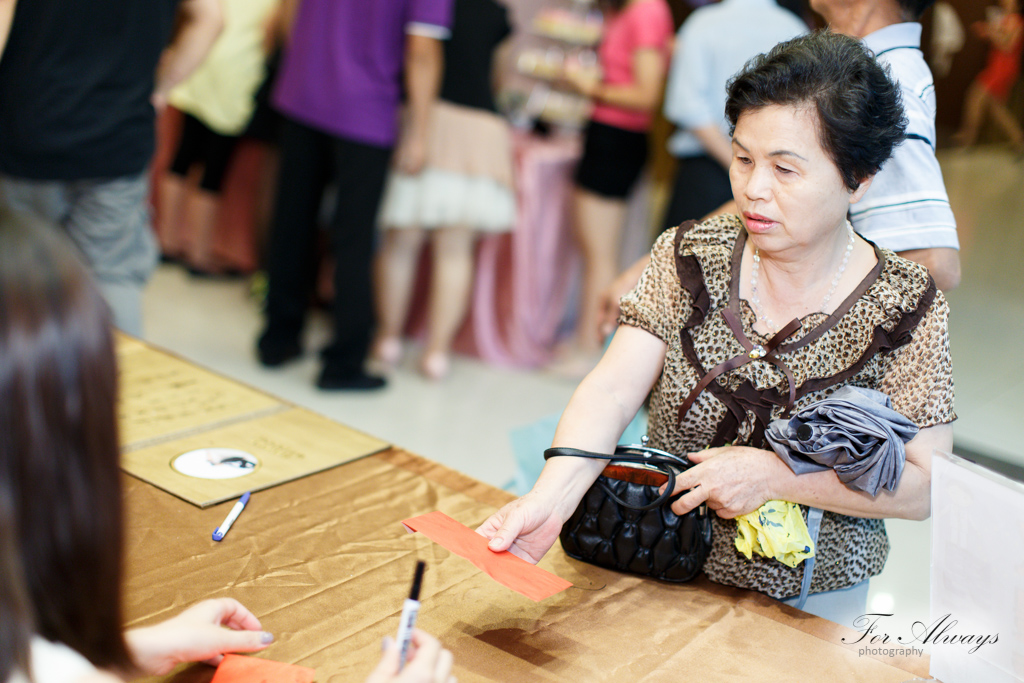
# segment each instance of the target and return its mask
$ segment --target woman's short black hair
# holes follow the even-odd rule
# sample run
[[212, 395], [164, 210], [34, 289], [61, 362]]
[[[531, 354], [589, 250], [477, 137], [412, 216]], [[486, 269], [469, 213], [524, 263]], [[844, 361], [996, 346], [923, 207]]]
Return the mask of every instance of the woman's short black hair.
[[860, 41], [844, 35], [821, 30], [779, 44], [766, 53], [751, 59], [727, 85], [726, 115], [733, 131], [742, 113], [772, 105], [813, 106], [819, 117], [819, 141], [838, 169], [846, 186], [852, 191], [865, 179], [875, 174], [904, 138], [906, 123], [898, 86]]
[[0, 495], [8, 497], [26, 590], [38, 635], [76, 650], [99, 668], [125, 668], [132, 665], [122, 634], [122, 510], [116, 402], [117, 380], [110, 313], [77, 253], [58, 227], [0, 208]]

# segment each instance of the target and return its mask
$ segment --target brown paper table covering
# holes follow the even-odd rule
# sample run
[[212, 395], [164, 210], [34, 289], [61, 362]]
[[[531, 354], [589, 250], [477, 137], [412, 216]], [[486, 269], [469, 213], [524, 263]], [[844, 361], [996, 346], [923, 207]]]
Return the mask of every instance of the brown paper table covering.
[[[120, 392], [119, 419], [122, 447], [121, 467], [127, 472], [197, 506], [206, 507], [315, 473], [387, 449], [390, 444], [230, 379], [130, 337], [119, 335], [117, 341]], [[235, 448], [255, 456], [260, 464], [244, 476], [227, 479], [203, 479], [180, 474], [171, 464], [182, 453], [205, 448]]]
[[[257, 492], [222, 543], [212, 542], [211, 533], [223, 520], [232, 503], [201, 509], [132, 476], [125, 476], [126, 521], [126, 616], [129, 626], [152, 624], [206, 597], [231, 596], [248, 605], [277, 640], [259, 656], [315, 668], [318, 683], [362, 681], [379, 660], [381, 638], [394, 634], [417, 559], [427, 561], [418, 625], [438, 636], [455, 655], [457, 678], [464, 683], [476, 681], [834, 681], [898, 683], [927, 674], [928, 658], [859, 658], [856, 646], [841, 643], [860, 637], [857, 632], [784, 606], [760, 594], [718, 586], [702, 579], [678, 586], [605, 570], [569, 559], [557, 544], [540, 565], [575, 585], [539, 604], [501, 586], [466, 561], [401, 525], [403, 519], [438, 510], [473, 528], [512, 497], [505, 492], [395, 447], [383, 452]], [[294, 443], [299, 439], [307, 450], [324, 450], [354, 431], [129, 338], [118, 340], [123, 372], [122, 427], [137, 438], [125, 456], [148, 451], [160, 456], [186, 451], [211, 434], [241, 429], [249, 438]], [[188, 395], [219, 396], [217, 411], [166, 411], [152, 421], [139, 405], [171, 405]], [[161, 681], [208, 683], [215, 669], [199, 664], [183, 667]], [[245, 429], [261, 421], [270, 429]]]
[[215, 426], [227, 424], [285, 408], [283, 401], [128, 337], [119, 336], [117, 343], [120, 394], [119, 417], [122, 445], [129, 450]]
[[[417, 558], [427, 561], [419, 626], [439, 636], [455, 656], [459, 681], [801, 681], [900, 682], [927, 674], [927, 658], [875, 658], [857, 656], [857, 645], [843, 645], [840, 638], [858, 638], [857, 632], [784, 606], [757, 594], [700, 581], [676, 586], [604, 570], [567, 558], [557, 544], [541, 564], [576, 586], [538, 604], [493, 582], [469, 563], [401, 526], [402, 519], [437, 509], [472, 527], [509, 499], [510, 495], [397, 448], [255, 494], [246, 510], [221, 544], [209, 538], [230, 507], [226, 504], [202, 510], [127, 476], [127, 611], [130, 626], [160, 620], [207, 596], [234, 596], [252, 609], [277, 641], [259, 656], [316, 668], [318, 683], [364, 680], [379, 658], [381, 638], [394, 634]], [[214, 669], [194, 664], [165, 679], [177, 683], [208, 682]]]

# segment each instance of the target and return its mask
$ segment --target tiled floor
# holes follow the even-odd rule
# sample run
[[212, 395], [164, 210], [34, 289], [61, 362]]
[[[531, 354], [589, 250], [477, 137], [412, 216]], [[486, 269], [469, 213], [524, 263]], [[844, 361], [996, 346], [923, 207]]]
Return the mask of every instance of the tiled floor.
[[[300, 362], [272, 372], [256, 365], [251, 348], [261, 320], [244, 283], [195, 280], [176, 267], [163, 266], [146, 292], [146, 339], [202, 364], [498, 486], [508, 486], [517, 470], [509, 438], [510, 431], [561, 411], [573, 390], [573, 383], [537, 372], [495, 368], [471, 358], [457, 357], [451, 377], [443, 383], [428, 382], [412, 371], [411, 357], [382, 392], [367, 394], [326, 394], [312, 387], [318, 365], [312, 351]], [[1019, 396], [1024, 396], [1024, 354], [1019, 352], [1024, 334], [1024, 267], [1024, 165], [1000, 148], [983, 148], [969, 152], [948, 152], [939, 154], [960, 230], [962, 244], [963, 284], [949, 296], [952, 313], [950, 327], [957, 391], [956, 443], [1024, 465], [1024, 456], [1015, 427], [1024, 420]], [[872, 581], [869, 607], [923, 620], [927, 618], [930, 524], [893, 520], [887, 523], [893, 546], [885, 572]], [[327, 334], [323, 319], [316, 319], [310, 331], [307, 348], [316, 350]]]

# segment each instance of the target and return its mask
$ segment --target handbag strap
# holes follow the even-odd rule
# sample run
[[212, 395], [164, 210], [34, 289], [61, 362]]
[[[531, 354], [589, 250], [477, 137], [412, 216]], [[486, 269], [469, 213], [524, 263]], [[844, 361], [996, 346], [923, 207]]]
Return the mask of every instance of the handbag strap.
[[618, 446], [614, 455], [592, 452], [579, 449], [562, 447], [546, 449], [544, 453], [545, 460], [555, 457], [583, 457], [611, 461], [627, 462], [652, 466], [667, 476], [668, 480], [662, 493], [651, 503], [641, 506], [629, 503], [623, 500], [601, 481], [600, 483], [607, 496], [621, 506], [638, 511], [647, 511], [661, 506], [672, 496], [675, 485], [675, 470], [673, 466], [687, 467], [688, 463], [685, 459], [665, 453], [658, 452], [641, 446]]
[[814, 569], [817, 552], [817, 539], [823, 515], [823, 510], [819, 508], [809, 507], [808, 510], [807, 522], [808, 532], [815, 549], [815, 555], [804, 560], [803, 575], [799, 596], [795, 608], [803, 610], [807, 600]]

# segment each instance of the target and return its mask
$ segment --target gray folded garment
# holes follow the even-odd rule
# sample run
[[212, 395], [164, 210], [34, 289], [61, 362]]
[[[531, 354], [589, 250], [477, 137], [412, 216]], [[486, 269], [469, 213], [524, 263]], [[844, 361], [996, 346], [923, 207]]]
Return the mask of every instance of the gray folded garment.
[[866, 491], [874, 497], [882, 486], [892, 492], [898, 484], [905, 464], [905, 444], [919, 432], [917, 425], [893, 409], [890, 398], [882, 392], [853, 386], [845, 386], [829, 397], [800, 410], [789, 419], [774, 420], [769, 426], [766, 436], [773, 449], [796, 475], [833, 468], [842, 482], [852, 489]]

